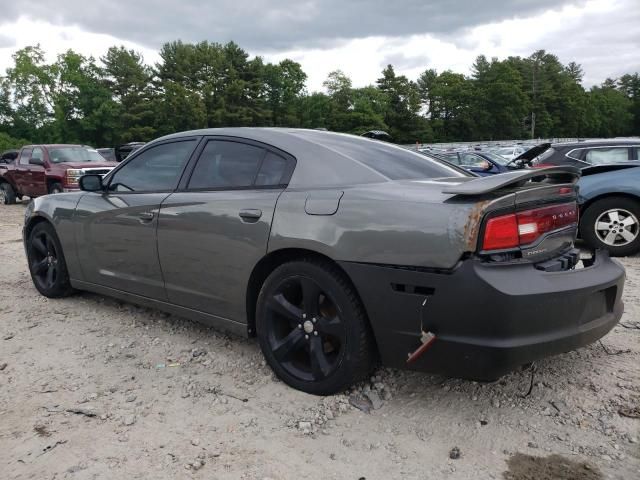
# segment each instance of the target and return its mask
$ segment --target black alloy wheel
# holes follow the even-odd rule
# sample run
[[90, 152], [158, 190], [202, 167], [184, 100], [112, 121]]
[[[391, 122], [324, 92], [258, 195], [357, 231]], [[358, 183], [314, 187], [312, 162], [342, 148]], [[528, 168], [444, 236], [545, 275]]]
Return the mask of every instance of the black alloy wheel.
[[266, 281], [258, 299], [257, 320], [256, 326], [262, 350], [268, 362], [278, 376], [295, 388], [314, 394], [329, 394], [344, 389], [367, 374], [371, 368], [375, 349], [364, 311], [353, 289], [338, 271], [320, 263], [303, 261], [284, 264], [273, 272]]
[[334, 303], [313, 279], [295, 275], [284, 280], [270, 296], [267, 302], [265, 319], [268, 324], [268, 337], [269, 345], [280, 365], [290, 374], [304, 381], [320, 381], [328, 377], [335, 371], [343, 356], [346, 332], [338, 311]]
[[61, 246], [53, 228], [49, 223], [41, 222], [35, 226], [29, 237], [27, 250], [30, 273], [36, 289], [45, 296], [53, 298], [66, 296], [72, 292], [65, 261]]

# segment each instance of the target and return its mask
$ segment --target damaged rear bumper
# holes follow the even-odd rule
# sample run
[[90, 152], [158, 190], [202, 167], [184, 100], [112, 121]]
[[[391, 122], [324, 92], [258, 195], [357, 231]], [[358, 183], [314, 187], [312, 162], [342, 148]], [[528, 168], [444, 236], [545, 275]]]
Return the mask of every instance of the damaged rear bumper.
[[[449, 272], [438, 272], [418, 269], [346, 262], [340, 263], [353, 281], [365, 305], [377, 342], [383, 364], [399, 368], [407, 368], [478, 380], [492, 380], [522, 365], [544, 357], [569, 351], [596, 341], [611, 330], [623, 313], [622, 293], [625, 275], [624, 268], [604, 252], [598, 251], [591, 267], [557, 272], [541, 271], [530, 264], [490, 265], [477, 259], [463, 260], [457, 268]], [[421, 346], [422, 331], [434, 333], [436, 338], [428, 350], [408, 366], [407, 357]]]

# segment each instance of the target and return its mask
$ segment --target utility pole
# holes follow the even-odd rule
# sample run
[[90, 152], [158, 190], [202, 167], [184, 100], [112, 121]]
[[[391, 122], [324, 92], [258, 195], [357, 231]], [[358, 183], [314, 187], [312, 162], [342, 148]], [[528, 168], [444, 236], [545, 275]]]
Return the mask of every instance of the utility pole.
[[531, 139], [534, 139], [535, 131], [535, 112], [532, 112], [531, 115]]
[[536, 82], [537, 58], [536, 58], [533, 65], [532, 70], [532, 96], [533, 100], [532, 102], [531, 123], [531, 139], [535, 138], [535, 111], [536, 103]]

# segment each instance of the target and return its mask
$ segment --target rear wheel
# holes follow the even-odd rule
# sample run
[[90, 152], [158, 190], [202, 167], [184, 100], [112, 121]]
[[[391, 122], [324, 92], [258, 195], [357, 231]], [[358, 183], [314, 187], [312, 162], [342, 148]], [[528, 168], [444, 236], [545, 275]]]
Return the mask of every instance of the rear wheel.
[[16, 195], [14, 189], [9, 183], [3, 182], [0, 185], [0, 204], [10, 205], [16, 203]]
[[610, 197], [595, 202], [587, 208], [580, 221], [580, 230], [582, 238], [590, 245], [595, 248], [603, 248], [608, 250], [612, 256], [625, 256], [640, 252], [640, 202], [624, 197]]
[[41, 222], [34, 227], [29, 236], [27, 246], [28, 263], [32, 279], [35, 287], [42, 295], [51, 298], [65, 297], [71, 294], [73, 290], [70, 284], [67, 268], [61, 245], [54, 229], [49, 223]]
[[342, 273], [329, 263], [312, 260], [288, 262], [275, 269], [265, 282], [258, 297], [256, 317], [256, 329], [262, 351], [267, 361], [278, 377], [292, 387], [312, 394], [327, 395], [343, 390], [366, 376], [372, 368], [375, 355], [375, 347], [364, 309], [353, 288]]

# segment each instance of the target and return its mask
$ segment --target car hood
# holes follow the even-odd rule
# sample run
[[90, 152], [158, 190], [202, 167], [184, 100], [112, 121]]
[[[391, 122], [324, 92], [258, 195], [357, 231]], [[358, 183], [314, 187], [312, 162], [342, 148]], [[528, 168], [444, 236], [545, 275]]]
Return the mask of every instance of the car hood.
[[551, 143], [543, 143], [538, 145], [537, 145], [518, 156], [513, 159], [512, 162], [528, 163], [543, 153], [551, 147]]
[[72, 162], [68, 163], [64, 162], [55, 164], [57, 166], [61, 166], [65, 168], [75, 169], [92, 168], [107, 168], [105, 167], [113, 168], [119, 164], [116, 162], [105, 161], [103, 162]]

